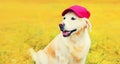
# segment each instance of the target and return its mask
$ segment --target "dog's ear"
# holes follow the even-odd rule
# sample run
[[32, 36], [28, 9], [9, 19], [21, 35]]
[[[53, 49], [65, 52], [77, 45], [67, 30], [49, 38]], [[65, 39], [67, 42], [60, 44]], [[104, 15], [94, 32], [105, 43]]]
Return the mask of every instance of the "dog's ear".
[[87, 28], [91, 31], [92, 31], [92, 27], [91, 23], [87, 18], [83, 18], [87, 26]]

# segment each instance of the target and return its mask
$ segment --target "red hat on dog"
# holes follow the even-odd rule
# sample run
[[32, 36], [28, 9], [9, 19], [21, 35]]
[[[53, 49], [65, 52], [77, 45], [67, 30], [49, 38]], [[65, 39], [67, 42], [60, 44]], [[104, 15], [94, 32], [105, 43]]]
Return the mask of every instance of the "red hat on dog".
[[72, 6], [66, 9], [62, 12], [62, 16], [63, 16], [70, 11], [74, 12], [78, 17], [83, 18], [89, 18], [90, 16], [90, 12], [85, 8], [81, 6], [75, 5], [73, 6]]

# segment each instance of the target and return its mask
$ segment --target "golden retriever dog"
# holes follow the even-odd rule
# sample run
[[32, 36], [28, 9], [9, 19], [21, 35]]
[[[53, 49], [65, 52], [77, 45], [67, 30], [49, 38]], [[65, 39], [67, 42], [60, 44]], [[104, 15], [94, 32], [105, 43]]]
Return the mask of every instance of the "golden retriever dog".
[[[44, 49], [37, 52], [34, 51], [32, 47], [30, 50], [29, 50], [33, 59], [35, 62], [35, 64], [85, 64], [86, 57], [88, 53], [91, 43], [90, 36], [89, 38], [88, 28], [91, 28], [91, 24], [89, 20], [88, 21], [88, 16], [84, 15], [86, 16], [79, 16], [79, 14], [83, 14], [87, 12], [88, 11], [84, 8], [85, 10], [82, 12], [80, 12], [79, 11], [79, 10], [75, 11], [75, 8], [73, 8], [77, 5], [73, 6], [72, 5], [71, 9], [69, 8], [65, 10], [62, 14], [63, 18], [63, 20], [59, 25], [61, 31], [60, 34], [57, 35]], [[80, 9], [80, 10], [81, 11], [81, 5], [80, 7], [79, 5], [77, 9]], [[76, 12], [78, 12], [80, 13], [78, 13]]]

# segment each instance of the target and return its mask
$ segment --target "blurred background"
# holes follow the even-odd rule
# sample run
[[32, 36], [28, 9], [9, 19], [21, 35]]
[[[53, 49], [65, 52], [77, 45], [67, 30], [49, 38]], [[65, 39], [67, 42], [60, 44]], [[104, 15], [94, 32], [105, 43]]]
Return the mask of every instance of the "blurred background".
[[58, 24], [62, 21], [62, 17], [61, 15], [62, 11], [70, 6], [75, 5], [80, 5], [85, 7], [91, 12], [91, 16], [89, 20], [91, 21], [93, 27], [92, 28], [92, 32], [90, 32], [90, 34], [92, 42], [91, 48], [87, 58], [86, 64], [120, 64], [120, 0], [74, 0], [0, 0], [0, 64], [34, 64], [32, 60], [28, 51], [28, 49], [32, 47], [37, 51], [44, 48], [60, 31], [59, 32]]

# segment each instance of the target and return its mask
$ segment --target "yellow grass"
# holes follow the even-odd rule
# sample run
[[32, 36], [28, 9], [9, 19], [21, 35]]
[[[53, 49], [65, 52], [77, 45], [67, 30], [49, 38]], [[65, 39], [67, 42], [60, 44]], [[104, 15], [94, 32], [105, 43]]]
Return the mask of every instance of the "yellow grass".
[[0, 64], [33, 64], [33, 62], [28, 51], [28, 50], [30, 47], [34, 47], [35, 50], [43, 49], [59, 32], [58, 24], [60, 23], [62, 18], [61, 16], [61, 12], [66, 8], [74, 4], [77, 4], [82, 5], [86, 7], [91, 11], [91, 15], [90, 19], [93, 26], [92, 31], [90, 34], [91, 36], [92, 43], [90, 51], [88, 55], [86, 64], [120, 64], [120, 1], [118, 0], [104, 0], [90, 1], [84, 0], [86, 1], [80, 0], [82, 1], [76, 0], [65, 0], [67, 1], [61, 0], [57, 0], [59, 1], [53, 0], [44, 1], [36, 0], [10, 0], [12, 1], [6, 0], [2, 1], [2, 0], [0, 2]]

